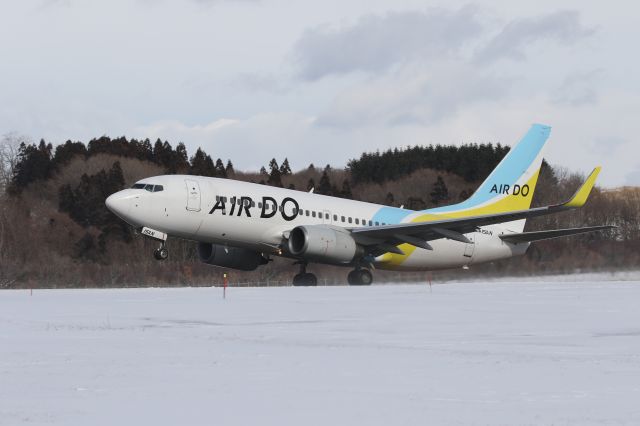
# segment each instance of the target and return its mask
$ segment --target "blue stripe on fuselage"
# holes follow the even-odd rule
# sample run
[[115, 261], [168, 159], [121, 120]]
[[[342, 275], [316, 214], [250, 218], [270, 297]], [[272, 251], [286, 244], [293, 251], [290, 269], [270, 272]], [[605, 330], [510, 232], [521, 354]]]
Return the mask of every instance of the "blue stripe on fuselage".
[[374, 216], [372, 220], [375, 222], [390, 224], [398, 224], [402, 222], [402, 220], [412, 213], [414, 211], [397, 208], [391, 207], [382, 207]]

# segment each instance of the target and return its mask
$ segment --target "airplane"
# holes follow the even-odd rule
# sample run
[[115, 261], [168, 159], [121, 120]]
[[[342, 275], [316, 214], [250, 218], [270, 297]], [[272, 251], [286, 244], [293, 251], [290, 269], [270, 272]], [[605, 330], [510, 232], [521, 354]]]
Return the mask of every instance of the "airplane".
[[523, 255], [534, 241], [605, 230], [614, 226], [594, 226], [579, 228], [524, 232], [526, 219], [580, 208], [585, 204], [601, 169], [597, 166], [571, 199], [563, 203], [530, 209], [543, 158], [543, 149], [552, 129], [543, 124], [533, 124], [527, 133], [508, 153], [469, 199], [456, 204], [418, 211], [227, 179], [187, 175], [167, 175], [145, 178], [105, 199], [108, 209], [140, 231], [142, 235], [158, 241], [160, 245], [154, 252], [155, 259], [164, 260], [169, 256], [166, 241], [169, 236], [195, 241], [199, 258], [203, 263], [250, 272], [278, 256], [292, 259], [301, 269], [293, 278], [294, 286], [317, 285], [317, 276], [306, 271], [309, 262], [351, 267], [347, 280], [350, 285], [368, 285], [373, 283], [373, 269], [412, 271], [458, 268]]

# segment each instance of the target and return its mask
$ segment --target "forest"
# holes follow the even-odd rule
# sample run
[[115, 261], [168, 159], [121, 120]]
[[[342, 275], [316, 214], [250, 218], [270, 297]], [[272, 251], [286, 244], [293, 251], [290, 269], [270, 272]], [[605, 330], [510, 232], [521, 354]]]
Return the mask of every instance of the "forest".
[[[430, 145], [368, 153], [349, 161], [346, 167], [291, 165], [288, 159], [272, 159], [256, 172], [235, 170], [231, 159], [216, 159], [200, 148], [190, 156], [184, 144], [179, 143], [174, 147], [167, 141], [101, 137], [87, 142], [69, 141], [55, 146], [43, 140], [37, 143], [17, 134], [7, 134], [0, 139], [0, 288], [83, 287], [213, 285], [221, 282], [223, 272], [229, 272], [232, 283], [287, 283], [296, 271], [291, 260], [279, 259], [253, 272], [227, 271], [198, 262], [194, 241], [169, 240], [171, 255], [167, 261], [158, 262], [151, 256], [156, 243], [146, 239], [106, 209], [104, 202], [107, 196], [130, 185], [141, 178], [161, 174], [190, 174], [235, 179], [305, 191], [312, 189], [317, 193], [419, 210], [467, 199], [510, 149], [499, 144], [469, 144], [460, 146]], [[605, 190], [596, 188], [588, 204], [579, 211], [528, 220], [526, 230], [609, 224], [619, 228], [606, 232], [535, 243], [523, 258], [473, 266], [468, 270], [402, 274], [376, 271], [376, 281], [443, 279], [483, 276], [521, 275], [583, 271], [609, 271], [636, 268], [640, 261], [640, 188]], [[573, 193], [585, 177], [544, 162], [533, 205], [545, 205], [564, 200]], [[311, 269], [329, 284], [344, 283], [348, 270], [314, 264]]]

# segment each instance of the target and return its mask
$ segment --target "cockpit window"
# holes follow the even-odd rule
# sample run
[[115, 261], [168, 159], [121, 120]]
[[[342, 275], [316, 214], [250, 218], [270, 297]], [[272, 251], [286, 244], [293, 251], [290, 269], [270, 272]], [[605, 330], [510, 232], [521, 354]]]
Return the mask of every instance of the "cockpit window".
[[157, 185], [141, 183], [136, 183], [130, 188], [135, 189], [143, 189], [150, 192], [159, 192], [164, 190], [163, 185]]

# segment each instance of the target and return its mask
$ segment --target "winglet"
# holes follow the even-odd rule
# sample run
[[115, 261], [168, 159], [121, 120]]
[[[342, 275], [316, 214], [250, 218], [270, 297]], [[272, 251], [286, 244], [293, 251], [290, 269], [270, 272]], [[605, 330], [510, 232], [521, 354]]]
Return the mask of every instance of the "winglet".
[[571, 199], [562, 205], [562, 207], [575, 208], [579, 208], [583, 206], [586, 202], [595, 184], [596, 179], [601, 170], [601, 167], [596, 167], [589, 176], [580, 188], [579, 188]]

